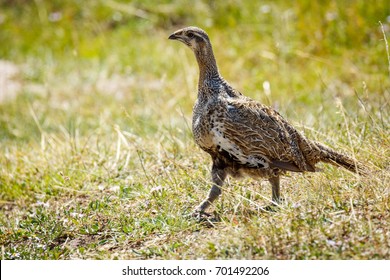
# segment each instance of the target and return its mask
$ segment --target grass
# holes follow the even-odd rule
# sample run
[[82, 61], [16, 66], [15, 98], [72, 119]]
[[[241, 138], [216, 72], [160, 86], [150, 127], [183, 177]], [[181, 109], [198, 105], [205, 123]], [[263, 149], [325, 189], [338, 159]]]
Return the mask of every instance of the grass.
[[[245, 1], [239, 4], [234, 1], [217, 2], [197, 1], [189, 10], [187, 1], [122, 1], [0, 1], [0, 57], [19, 69], [5, 80], [0, 88], [0, 133], [0, 241], [3, 259], [349, 259], [390, 259], [389, 166], [389, 65], [385, 39], [390, 37], [389, 8], [387, 1], [325, 1], [321, 4], [303, 0], [290, 5], [284, 1]], [[170, 33], [185, 25], [197, 25], [209, 31], [222, 75], [236, 88], [251, 97], [276, 108], [309, 137], [355, 156], [373, 171], [368, 177], [360, 177], [328, 165], [321, 166], [325, 172], [305, 175], [290, 174], [282, 180], [282, 194], [286, 201], [278, 212], [268, 213], [257, 210], [268, 203], [272, 192], [266, 182], [250, 180], [228, 180], [221, 197], [211, 209], [222, 220], [214, 223], [201, 223], [186, 217], [205, 196], [209, 188], [210, 158], [193, 143], [190, 127], [192, 106], [196, 98], [197, 68], [193, 54], [181, 44], [166, 40]], [[10, 90], [14, 83], [19, 91]]]

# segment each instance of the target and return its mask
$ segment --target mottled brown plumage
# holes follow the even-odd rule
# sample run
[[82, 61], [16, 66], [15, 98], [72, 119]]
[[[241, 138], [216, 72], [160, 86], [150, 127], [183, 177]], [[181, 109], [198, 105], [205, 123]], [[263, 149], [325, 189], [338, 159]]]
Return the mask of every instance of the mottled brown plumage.
[[275, 110], [245, 96], [230, 86], [222, 77], [219, 72], [208, 35], [198, 27], [186, 27], [175, 32], [168, 38], [183, 42], [193, 50], [199, 66], [198, 98], [194, 107], [192, 127], [196, 143], [205, 151], [211, 155], [213, 163], [212, 170], [212, 177], [213, 185], [208, 196], [197, 208], [197, 213], [203, 213], [206, 209], [221, 193], [221, 187], [227, 175], [237, 176], [242, 175], [248, 175], [255, 178], [260, 177], [268, 178], [272, 186], [272, 200], [278, 204], [280, 197], [280, 181], [279, 176], [287, 171], [298, 172], [316, 172], [315, 164], [321, 161], [341, 166], [353, 172], [364, 173], [364, 167], [352, 158], [334, 151], [321, 144], [307, 139], [290, 124]]

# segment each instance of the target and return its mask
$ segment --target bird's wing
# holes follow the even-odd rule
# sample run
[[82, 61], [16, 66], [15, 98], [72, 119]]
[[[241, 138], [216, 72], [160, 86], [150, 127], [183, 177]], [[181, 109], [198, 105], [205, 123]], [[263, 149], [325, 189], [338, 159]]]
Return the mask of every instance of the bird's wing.
[[251, 157], [247, 162], [254, 158], [259, 158], [267, 161], [270, 165], [281, 169], [298, 172], [301, 171], [315, 171], [314, 166], [308, 163], [301, 149], [301, 142], [307, 140], [277, 112], [273, 109], [248, 98], [241, 98], [235, 99], [231, 99], [222, 99], [220, 105], [225, 108], [222, 115], [223, 131], [223, 139], [228, 139], [229, 141], [221, 144], [226, 146], [221, 148], [229, 149], [232, 143], [247, 157]]

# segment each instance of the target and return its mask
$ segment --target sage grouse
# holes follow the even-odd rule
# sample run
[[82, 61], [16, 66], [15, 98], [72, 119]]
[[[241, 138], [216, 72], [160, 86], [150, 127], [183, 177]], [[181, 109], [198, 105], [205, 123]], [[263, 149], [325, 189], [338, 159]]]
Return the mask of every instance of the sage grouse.
[[219, 73], [209, 38], [205, 31], [196, 27], [188, 27], [179, 30], [170, 35], [169, 39], [181, 41], [192, 49], [196, 57], [199, 68], [198, 97], [193, 109], [192, 129], [196, 143], [205, 151], [211, 155], [213, 163], [211, 172], [213, 185], [207, 197], [197, 208], [195, 213], [202, 214], [221, 193], [221, 187], [227, 175], [237, 176], [242, 175], [248, 175], [252, 177], [266, 177], [272, 185], [272, 199], [275, 204], [279, 203], [280, 197], [280, 176], [287, 171], [298, 172], [316, 172], [315, 164], [322, 161], [343, 167], [352, 172], [363, 173], [365, 168], [352, 158], [337, 152], [321, 144], [307, 139], [290, 124], [275, 110], [246, 97], [229, 85]]

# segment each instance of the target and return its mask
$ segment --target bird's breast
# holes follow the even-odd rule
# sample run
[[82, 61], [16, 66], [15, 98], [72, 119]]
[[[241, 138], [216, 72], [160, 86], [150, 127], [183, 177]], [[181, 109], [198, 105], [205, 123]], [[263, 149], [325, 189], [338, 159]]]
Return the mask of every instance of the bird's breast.
[[206, 151], [212, 149], [213, 145], [211, 132], [210, 128], [210, 124], [206, 119], [204, 115], [200, 114], [194, 114], [192, 124], [192, 128], [194, 139], [196, 144]]

